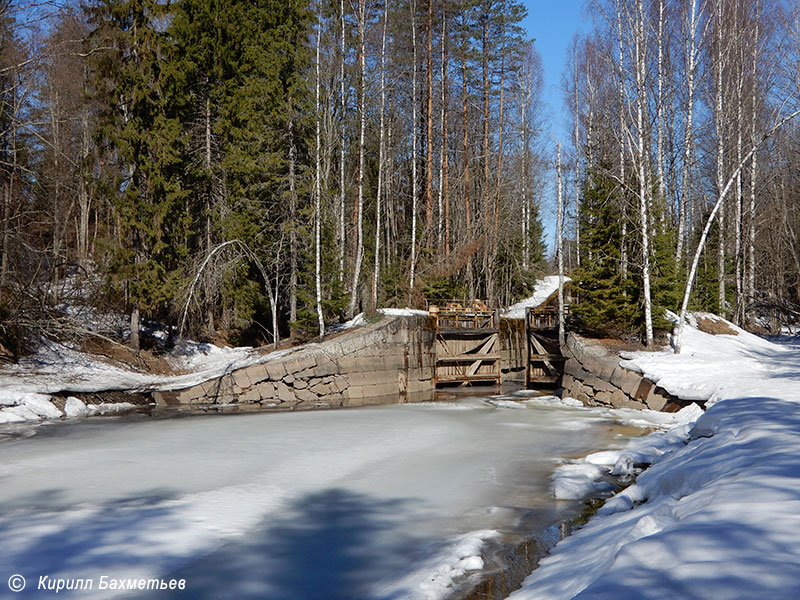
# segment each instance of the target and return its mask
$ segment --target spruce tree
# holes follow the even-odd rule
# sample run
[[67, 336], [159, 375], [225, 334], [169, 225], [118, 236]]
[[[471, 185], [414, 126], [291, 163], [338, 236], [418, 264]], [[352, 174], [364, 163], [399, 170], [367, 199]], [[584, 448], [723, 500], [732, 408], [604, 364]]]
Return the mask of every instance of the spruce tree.
[[96, 135], [99, 142], [115, 160], [114, 177], [106, 188], [117, 214], [119, 231], [107, 274], [112, 285], [123, 290], [131, 308], [131, 345], [138, 350], [138, 314], [157, 315], [168, 307], [182, 281], [187, 253], [188, 218], [185, 208], [186, 191], [183, 182], [182, 160], [184, 139], [180, 118], [180, 74], [168, 60], [168, 41], [159, 24], [165, 13], [165, 5], [155, 0], [102, 0], [91, 11], [94, 44], [99, 50], [93, 54], [94, 92], [101, 107]]
[[579, 302], [572, 307], [584, 331], [597, 335], [611, 335], [630, 330], [637, 316], [637, 287], [631, 277], [623, 278], [621, 267], [622, 223], [624, 215], [620, 215], [619, 187], [602, 171], [594, 173], [584, 181], [581, 200], [581, 228], [582, 250], [586, 253], [574, 275], [574, 284], [578, 292]]

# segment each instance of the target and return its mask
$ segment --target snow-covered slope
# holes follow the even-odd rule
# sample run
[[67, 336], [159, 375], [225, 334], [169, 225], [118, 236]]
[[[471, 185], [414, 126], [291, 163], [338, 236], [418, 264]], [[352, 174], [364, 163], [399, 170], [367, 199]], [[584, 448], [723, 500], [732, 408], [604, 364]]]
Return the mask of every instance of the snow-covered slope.
[[156, 375], [123, 368], [102, 360], [97, 356], [50, 342], [42, 347], [38, 353], [15, 364], [0, 367], [0, 410], [0, 423], [59, 418], [62, 414], [50, 402], [49, 395], [65, 391], [76, 392], [90, 392], [114, 390], [135, 391], [180, 389], [200, 383], [236, 369], [278, 358], [298, 349], [283, 350], [270, 353], [248, 347], [226, 348], [206, 344], [184, 343], [180, 352], [174, 354], [168, 359], [175, 371], [185, 373], [178, 375]]
[[693, 428], [683, 425], [661, 436], [654, 452], [637, 453], [650, 439], [637, 440], [635, 448], [617, 455], [614, 469], [620, 473], [640, 462], [655, 462], [633, 485], [607, 502], [583, 529], [559, 543], [511, 600], [600, 599], [794, 599], [800, 597], [800, 434], [800, 345], [774, 344], [731, 326], [739, 335], [711, 335], [690, 327], [686, 333], [683, 354], [676, 356], [667, 352], [631, 354], [628, 362], [673, 394], [706, 400], [715, 405], [697, 420]]
[[[533, 294], [529, 297], [509, 307], [501, 312], [501, 317], [521, 319], [525, 317], [525, 311], [527, 307], [532, 307], [539, 306], [558, 290], [559, 282], [559, 278], [556, 274], [555, 276], [546, 276], [537, 282]], [[565, 277], [564, 282], [570, 281], [570, 277]]]

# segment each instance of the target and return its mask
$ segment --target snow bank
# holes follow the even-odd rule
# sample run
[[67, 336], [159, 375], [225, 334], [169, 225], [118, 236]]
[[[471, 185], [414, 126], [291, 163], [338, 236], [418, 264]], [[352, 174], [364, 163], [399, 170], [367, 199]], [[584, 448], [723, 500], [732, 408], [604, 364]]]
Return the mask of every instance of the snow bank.
[[382, 308], [377, 311], [385, 315], [392, 316], [426, 316], [429, 314], [428, 311], [416, 309], [405, 308], [401, 309], [397, 308]]
[[[703, 332], [692, 326], [684, 327], [682, 354], [674, 355], [671, 350], [660, 352], [632, 352], [622, 353], [621, 365], [640, 372], [671, 394], [687, 400], [707, 401], [707, 407], [724, 398], [745, 396], [764, 397], [784, 397], [793, 394], [800, 398], [800, 378], [794, 377], [800, 364], [800, 346], [797, 341], [793, 343], [774, 343], [754, 335], [730, 323], [724, 322], [738, 335], [714, 335]], [[717, 319], [714, 315], [697, 314], [703, 317]]]
[[76, 397], [68, 397], [65, 404], [64, 414], [68, 418], [81, 418], [89, 415], [89, 411], [84, 403]]
[[[684, 444], [675, 443], [672, 453], [638, 477], [637, 482], [601, 509], [602, 518], [593, 518], [585, 528], [560, 543], [525, 582], [523, 588], [511, 596], [512, 600], [587, 598], [599, 599], [636, 598], [796, 598], [800, 589], [800, 471], [796, 458], [800, 443], [800, 414], [795, 403], [769, 398], [738, 398], [720, 403], [699, 419], [693, 431], [687, 432]], [[712, 429], [718, 432], [710, 437], [695, 437], [699, 432], [707, 436]]]
[[800, 368], [800, 345], [774, 344], [729, 325], [738, 335], [712, 335], [687, 327], [683, 354], [633, 353], [627, 361], [672, 394], [709, 400], [713, 407], [700, 416], [697, 409], [683, 409], [682, 423], [631, 442], [626, 450], [598, 453], [570, 466], [575, 490], [569, 489], [569, 479], [560, 484], [564, 494], [579, 493], [580, 475], [591, 480], [594, 465], [623, 476], [637, 473], [643, 465], [653, 464], [638, 476], [637, 482], [606, 502], [584, 528], [561, 542], [510, 598], [514, 600], [619, 599], [724, 598], [741, 600], [759, 597], [790, 600], [800, 596], [800, 465], [796, 459], [800, 452]]
[[557, 468], [553, 477], [553, 495], [559, 499], [578, 499], [607, 492], [615, 487], [601, 478], [606, 475], [629, 477], [641, 472], [642, 466], [652, 464], [684, 442], [692, 425], [703, 412], [697, 405], [693, 404], [676, 413], [661, 413], [649, 410], [635, 411], [631, 409], [603, 409], [599, 412], [618, 422], [638, 426], [664, 429], [647, 436], [630, 440], [625, 448], [594, 453], [584, 458], [569, 462]]
[[0, 411], [0, 423], [10, 423], [32, 421], [39, 421], [43, 419], [60, 419], [64, 414], [52, 404], [48, 395], [31, 392], [0, 390], [0, 406], [4, 406]]
[[231, 348], [188, 342], [182, 343], [168, 359], [174, 369], [190, 372], [185, 374], [168, 376], [148, 374], [111, 365], [95, 356], [61, 345], [49, 342], [36, 354], [11, 365], [0, 367], [0, 405], [16, 405], [15, 398], [22, 394], [33, 392], [45, 396], [65, 391], [78, 392], [90, 392], [116, 390], [135, 391], [169, 390], [189, 387], [222, 375], [232, 370], [280, 358], [303, 347], [266, 353], [249, 347]]
[[[538, 306], [545, 302], [550, 296], [558, 290], [559, 282], [559, 277], [556, 275], [552, 276], [546, 276], [542, 279], [536, 282], [533, 295], [517, 303], [512, 305], [500, 313], [502, 317], [520, 319], [525, 318], [525, 312], [527, 307], [533, 307]], [[570, 277], [564, 277], [564, 282], [571, 281]]]

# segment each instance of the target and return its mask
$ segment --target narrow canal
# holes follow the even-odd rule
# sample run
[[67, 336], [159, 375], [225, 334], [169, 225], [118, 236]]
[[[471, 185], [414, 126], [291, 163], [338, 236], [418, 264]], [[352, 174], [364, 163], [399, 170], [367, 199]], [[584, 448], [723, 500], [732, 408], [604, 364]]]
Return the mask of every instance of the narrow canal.
[[184, 578], [186, 590], [173, 595], [188, 598], [318, 599], [337, 600], [453, 597], [453, 590], [464, 590], [492, 565], [492, 555], [533, 535], [546, 539], [562, 520], [579, 515], [584, 505], [552, 499], [549, 478], [559, 460], [621, 445], [632, 432], [620, 427], [607, 414], [531, 399], [470, 396], [451, 401], [297, 413], [192, 416], [183, 418], [128, 417], [40, 427], [36, 436], [0, 442], [0, 573], [23, 575], [30, 584], [18, 597], [43, 597], [35, 589], [40, 577], [94, 580], [94, 589], [71, 593], [75, 597], [108, 597], [114, 594], [97, 588], [101, 578]]

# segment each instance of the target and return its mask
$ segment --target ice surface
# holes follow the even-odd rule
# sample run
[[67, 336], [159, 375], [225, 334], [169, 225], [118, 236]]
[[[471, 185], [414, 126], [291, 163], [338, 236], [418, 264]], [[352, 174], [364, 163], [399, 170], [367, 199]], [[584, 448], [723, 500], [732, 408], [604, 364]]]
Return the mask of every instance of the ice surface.
[[[518, 410], [496, 407], [477, 398], [463, 402], [390, 406], [318, 412], [191, 417], [165, 420], [135, 418], [109, 422], [87, 420], [51, 426], [34, 438], [0, 443], [0, 572], [57, 577], [143, 577], [172, 575], [185, 577], [195, 597], [270, 598], [276, 600], [321, 597], [331, 600], [362, 598], [443, 599], [452, 589], [453, 582], [481, 568], [483, 546], [532, 509], [541, 513], [545, 526], [555, 521], [558, 511], [548, 491], [554, 456], [582, 454], [608, 443], [608, 421], [599, 421], [594, 413], [572, 407], [524, 405]], [[564, 433], [565, 424], [588, 419], [589, 426]]]

